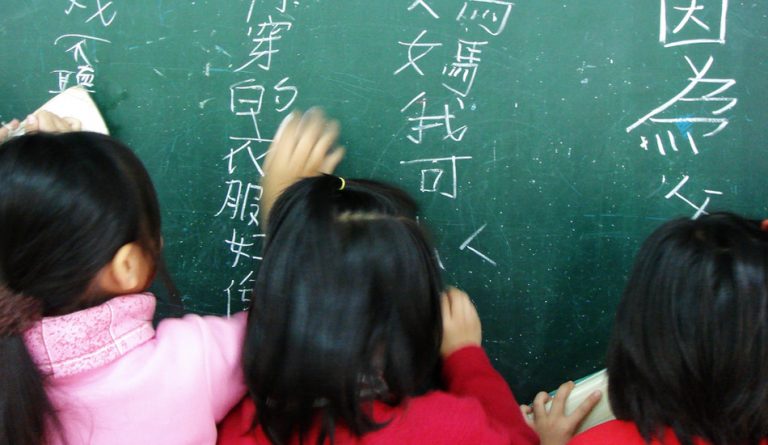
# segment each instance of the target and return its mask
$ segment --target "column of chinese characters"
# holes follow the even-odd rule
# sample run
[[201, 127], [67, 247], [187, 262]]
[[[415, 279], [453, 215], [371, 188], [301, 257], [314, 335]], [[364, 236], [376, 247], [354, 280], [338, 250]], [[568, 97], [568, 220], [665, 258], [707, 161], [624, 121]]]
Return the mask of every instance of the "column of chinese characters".
[[[224, 242], [233, 276], [225, 288], [228, 315], [247, 306], [255, 277], [254, 262], [259, 260], [260, 240], [265, 236], [260, 231], [259, 211], [262, 192], [259, 179], [263, 174], [261, 164], [271, 139], [263, 137], [259, 125], [259, 119], [263, 112], [283, 113], [291, 107], [298, 95], [298, 90], [287, 76], [272, 85], [266, 85], [257, 79], [259, 73], [268, 72], [279, 58], [281, 38], [293, 28], [293, 20], [276, 20], [271, 13], [259, 20], [255, 13], [256, 0], [251, 0], [246, 16], [246, 35], [250, 43], [251, 50], [234, 71], [241, 74], [243, 79], [229, 86], [229, 108], [232, 116], [243, 121], [248, 130], [241, 133], [228, 135], [229, 145], [223, 160], [226, 167], [226, 179], [221, 189], [226, 191], [216, 217], [230, 220], [231, 230]], [[283, 15], [288, 7], [287, 0], [276, 0], [275, 4], [276, 16]], [[299, 2], [293, 1], [295, 7]]]
[[[475, 105], [465, 111], [465, 103], [472, 100], [472, 91], [484, 57], [483, 52], [504, 30], [511, 14], [513, 5], [512, 1], [496, 0], [470, 0], [457, 2], [456, 8], [450, 11], [439, 10], [428, 0], [409, 1], [408, 11], [414, 14], [420, 14], [431, 21], [441, 20], [441, 15], [447, 12], [456, 13], [455, 22], [459, 25], [461, 36], [454, 41], [448, 42], [430, 37], [428, 29], [422, 29], [413, 37], [397, 42], [403, 49], [405, 62], [392, 72], [396, 76], [415, 76], [419, 79], [425, 76], [424, 63], [435, 48], [450, 45], [455, 49], [452, 58], [443, 65], [441, 70], [430, 74], [442, 76], [439, 91], [418, 91], [399, 111], [406, 116], [410, 131], [405, 138], [418, 146], [431, 137], [455, 143], [461, 142], [468, 130], [468, 126], [461, 124], [458, 114], [474, 110]], [[443, 155], [436, 157], [401, 161], [400, 165], [416, 165], [420, 171], [420, 191], [424, 193], [437, 193], [449, 199], [457, 199], [459, 195], [459, 165], [471, 160], [472, 156]], [[469, 245], [485, 229], [484, 225], [473, 233], [459, 246], [459, 250], [472, 252], [491, 265], [497, 265], [493, 260]], [[435, 96], [441, 98], [433, 102], [430, 98]]]
[[[691, 71], [688, 83], [679, 93], [646, 114], [626, 128], [626, 132], [639, 134], [639, 145], [643, 150], [663, 156], [688, 154], [694, 157], [707, 148], [702, 143], [724, 130], [729, 124], [727, 112], [736, 106], [738, 99], [729, 96], [728, 91], [737, 81], [717, 74], [714, 57], [710, 55], [704, 60], [694, 60], [684, 55], [685, 61]], [[675, 47], [695, 45], [725, 45], [728, 0], [660, 0], [660, 22], [659, 41], [665, 47]], [[669, 182], [670, 189], [665, 198], [678, 200], [694, 209], [693, 219], [707, 213], [706, 209], [712, 197], [722, 195], [721, 191], [707, 190], [695, 180], [684, 174], [677, 174], [675, 179]], [[662, 184], [668, 184], [665, 174], [662, 178]]]
[[[109, 40], [97, 36], [75, 33], [67, 33], [61, 35], [54, 40], [54, 45], [63, 48], [73, 59], [73, 66], [54, 70], [50, 72], [55, 76], [56, 88], [48, 91], [53, 94], [57, 94], [74, 85], [79, 85], [90, 92], [94, 92], [95, 76], [95, 67], [92, 61], [93, 46], [111, 44]], [[97, 23], [104, 28], [109, 27], [117, 17], [117, 11], [113, 1], [97, 0], [67, 0], [64, 12], [66, 16], [82, 20], [79, 24]]]

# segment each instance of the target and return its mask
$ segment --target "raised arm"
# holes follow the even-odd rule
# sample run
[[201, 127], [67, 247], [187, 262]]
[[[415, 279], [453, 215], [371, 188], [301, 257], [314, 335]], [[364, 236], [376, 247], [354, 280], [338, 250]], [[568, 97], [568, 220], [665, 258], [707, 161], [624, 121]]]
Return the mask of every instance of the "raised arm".
[[505, 380], [492, 366], [490, 361], [481, 347], [481, 325], [476, 309], [467, 294], [457, 289], [451, 288], [445, 294], [442, 301], [443, 337], [441, 352], [444, 358], [443, 367], [443, 375], [448, 391], [452, 394], [467, 399], [474, 399], [481, 405], [483, 413], [476, 421], [474, 435], [477, 439], [475, 443], [529, 445], [538, 444], [538, 437], [525, 421], [512, 392]]

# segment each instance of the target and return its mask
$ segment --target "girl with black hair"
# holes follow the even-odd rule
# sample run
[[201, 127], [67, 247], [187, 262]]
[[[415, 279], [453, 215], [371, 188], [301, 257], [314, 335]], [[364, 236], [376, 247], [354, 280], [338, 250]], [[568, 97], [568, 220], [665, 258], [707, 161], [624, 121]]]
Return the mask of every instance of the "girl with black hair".
[[[444, 291], [435, 251], [416, 219], [417, 204], [401, 189], [376, 181], [320, 176], [299, 180], [280, 195], [269, 194], [267, 206], [277, 200], [269, 216], [263, 258], [255, 283], [243, 352], [243, 365], [249, 396], [221, 423], [218, 444], [317, 444], [522, 445], [539, 443], [537, 435], [526, 423], [512, 393], [502, 376], [494, 370], [481, 345], [480, 319], [468, 295], [454, 288]], [[301, 177], [312, 176], [303, 159], [334, 161], [335, 155], [308, 154], [306, 139], [313, 140], [312, 131], [303, 129], [297, 118], [282, 125], [264, 162], [264, 186], [277, 193]], [[551, 423], [556, 438], [571, 434], [597, 400], [589, 400], [577, 414]]]
[[[255, 283], [243, 353], [244, 371], [250, 396], [226, 418], [220, 427], [219, 444], [486, 444], [538, 444], [537, 435], [528, 427], [506, 382], [493, 368], [481, 346], [480, 320], [467, 294], [453, 288], [444, 293], [434, 249], [416, 221], [416, 204], [407, 194], [394, 187], [379, 182], [323, 176], [300, 180], [280, 195], [270, 214], [262, 262]], [[274, 158], [265, 164], [266, 180], [272, 170], [290, 166], [290, 149], [272, 153]], [[436, 390], [436, 377], [441, 371], [445, 390]]]
[[[125, 146], [109, 136], [84, 132], [70, 132], [62, 134], [36, 133], [11, 139], [0, 146], [0, 444], [26, 445], [51, 444], [204, 444], [216, 441], [216, 424], [246, 393], [239, 359], [246, 320], [245, 313], [228, 318], [190, 315], [177, 319], [166, 319], [153, 329], [155, 297], [146, 291], [157, 272], [163, 272], [160, 214], [154, 187], [140, 160]], [[308, 120], [313, 136], [303, 142], [320, 161], [335, 139], [322, 118]], [[27, 122], [26, 129], [75, 130], [55, 115], [39, 114], [36, 128]], [[275, 195], [270, 187], [264, 196]]]
[[640, 249], [617, 312], [607, 359], [610, 404], [617, 419], [597, 426], [575, 437], [572, 445], [632, 444], [675, 445], [768, 445], [768, 274], [768, 224], [725, 213], [702, 216], [696, 220], [679, 219], [668, 222], [653, 232]]

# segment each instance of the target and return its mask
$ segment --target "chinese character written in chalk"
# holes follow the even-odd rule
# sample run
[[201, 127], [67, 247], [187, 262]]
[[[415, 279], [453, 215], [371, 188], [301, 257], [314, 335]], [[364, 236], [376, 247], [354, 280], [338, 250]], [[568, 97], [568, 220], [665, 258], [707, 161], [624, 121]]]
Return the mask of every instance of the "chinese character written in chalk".
[[255, 241], [248, 241], [255, 239], [264, 237], [264, 234], [254, 234], [248, 237], [242, 236], [238, 236], [237, 230], [233, 228], [232, 237], [224, 241], [229, 247], [229, 251], [234, 257], [231, 267], [234, 268], [239, 264], [241, 258], [256, 260], [261, 260], [262, 258], [254, 254], [250, 253], [251, 249], [255, 244]]
[[[231, 315], [233, 311], [232, 308], [233, 291], [239, 293], [239, 301], [242, 303], [247, 303], [251, 301], [251, 297], [253, 286], [255, 280], [253, 271], [249, 271], [243, 278], [237, 281], [237, 286], [235, 280], [231, 280], [229, 286], [224, 290], [227, 297], [227, 316]], [[239, 312], [239, 308], [234, 311]]]
[[456, 18], [457, 21], [467, 20], [475, 22], [478, 22], [478, 26], [492, 36], [498, 36], [505, 28], [511, 12], [512, 7], [514, 3], [510, 1], [496, 0], [470, 0], [465, 2]]
[[488, 224], [485, 224], [477, 230], [466, 240], [460, 245], [459, 250], [467, 250], [472, 252], [487, 262], [494, 266], [498, 264], [480, 251], [469, 245], [485, 228]]
[[661, 0], [661, 11], [659, 41], [666, 47], [707, 43], [725, 44], [728, 0]]
[[231, 180], [226, 182], [228, 189], [226, 198], [221, 208], [214, 216], [218, 216], [226, 211], [231, 213], [230, 219], [238, 219], [241, 221], [247, 221], [248, 225], [259, 225], [258, 216], [260, 208], [259, 203], [263, 191], [261, 186], [251, 183], [244, 183], [239, 180]]
[[443, 74], [451, 78], [460, 85], [452, 86], [446, 83], [442, 84], [445, 88], [462, 97], [466, 97], [472, 88], [479, 65], [481, 51], [480, 46], [488, 44], [484, 41], [471, 41], [459, 40], [455, 60], [450, 66], [446, 66], [443, 70]]
[[407, 8], [408, 12], [413, 10], [418, 6], [420, 6], [430, 14], [433, 18], [438, 19], [440, 19], [438, 15], [429, 4], [427, 4], [425, 0], [416, 0]]
[[[709, 196], [706, 196], [704, 201], [701, 205], [697, 205], [681, 193], [681, 188], [689, 181], [689, 176], [684, 176], [682, 180], [669, 192], [665, 196], [666, 200], [675, 197], [683, 201], [697, 211], [695, 213], [691, 219], [696, 219], [703, 214], [707, 215], [706, 209], [710, 202], [710, 195], [714, 195], [718, 196], [723, 194], [722, 192], [713, 190], [704, 190], [704, 193]], [[661, 182], [665, 182], [664, 178]]]
[[443, 127], [445, 133], [443, 139], [451, 139], [455, 141], [461, 141], [468, 128], [466, 125], [454, 129], [451, 122], [457, 117], [451, 112], [448, 104], [444, 104], [442, 114], [427, 115], [427, 101], [425, 92], [421, 92], [404, 107], [399, 111], [404, 112], [417, 103], [421, 105], [419, 113], [416, 117], [408, 117], [408, 121], [413, 123], [411, 130], [414, 134], [407, 135], [408, 140], [416, 144], [422, 144], [424, 132], [431, 129]]
[[[261, 113], [262, 105], [266, 89], [263, 85], [259, 83], [254, 79], [246, 79], [230, 86], [230, 111], [236, 115], [257, 115]], [[286, 84], [290, 77], [285, 77], [272, 87], [275, 92], [274, 96], [275, 110], [279, 113], [284, 111], [292, 105], [298, 96], [298, 91], [297, 87]]]
[[[407, 55], [408, 57], [408, 62], [403, 65], [394, 72], [395, 76], [408, 67], [412, 67], [418, 74], [423, 76], [424, 74], [416, 62], [425, 56], [436, 47], [443, 45], [440, 43], [428, 43], [420, 42], [420, 39], [428, 32], [424, 30], [411, 42], [397, 42], [401, 45], [408, 47]], [[414, 50], [419, 48], [419, 53], [414, 56]]]
[[[400, 165], [417, 164], [428, 164], [428, 166], [421, 169], [420, 192], [433, 193], [437, 192], [446, 197], [453, 199], [457, 198], [458, 186], [457, 161], [472, 159], [472, 156], [453, 156], [444, 158], [422, 159], [407, 161], [400, 161]], [[442, 180], [450, 176], [450, 180], [443, 182]], [[449, 172], [446, 176], [446, 168]]]
[[[94, 13], [85, 20], [86, 24], [98, 17], [103, 27], [109, 27], [117, 15], [117, 11], [109, 11], [110, 6], [114, 3], [110, 1], [106, 3], [102, 4], [102, 0], [95, 0], [95, 6], [96, 12]], [[78, 1], [76, 0], [68, 0], [70, 3], [68, 8], [64, 11], [66, 15], [70, 15], [75, 7], [84, 10], [88, 9], [86, 5], [81, 3], [83, 0]]]
[[60, 93], [69, 87], [70, 79], [74, 73], [76, 84], [84, 87], [87, 91], [91, 92], [94, 85], [95, 71], [87, 55], [86, 50], [89, 42], [95, 42], [112, 43], [108, 40], [93, 36], [77, 34], [66, 34], [60, 36], [54, 41], [54, 45], [63, 44], [72, 44], [66, 51], [72, 55], [74, 61], [77, 65], [77, 71], [67, 70], [55, 70], [51, 72], [57, 76], [58, 90], [53, 90], [48, 92], [55, 93]]
[[[710, 137], [722, 131], [729, 123], [729, 119], [724, 113], [737, 105], [738, 99], [734, 97], [720, 96], [737, 82], [733, 79], [717, 78], [707, 76], [714, 62], [713, 58], [709, 57], [706, 64], [699, 70], [686, 55], [685, 59], [693, 72], [693, 77], [688, 78], [689, 82], [679, 93], [626, 128], [627, 134], [646, 122], [669, 124], [675, 124], [688, 142], [693, 153], [698, 155], [698, 150], [690, 130], [693, 124], [703, 124], [714, 127], [702, 137]], [[696, 111], [700, 110], [702, 106], [711, 106], [712, 110], [706, 115], [690, 115], [692, 105], [697, 105]], [[658, 133], [655, 137], [657, 147], [660, 154], [667, 155], [663, 139]], [[677, 144], [672, 132], [667, 131], [668, 144], [672, 151], [678, 151]], [[641, 147], [648, 150], [648, 139], [641, 135]]]
[[240, 138], [230, 137], [230, 140], [238, 141], [238, 143], [242, 142], [242, 144], [235, 148], [230, 148], [230, 152], [223, 159], [228, 161], [228, 172], [230, 175], [234, 173], [237, 167], [237, 164], [235, 158], [242, 154], [247, 154], [251, 162], [258, 172], [261, 177], [264, 173], [259, 162], [266, 156], [266, 151], [260, 155], [256, 156], [253, 151], [253, 147], [250, 145], [254, 142], [261, 142], [260, 140], [253, 138]]
[[[269, 71], [271, 67], [272, 56], [280, 51], [274, 47], [275, 42], [282, 39], [281, 32], [292, 29], [292, 23], [288, 21], [282, 21], [274, 22], [270, 14], [267, 22], [258, 23], [257, 28], [256, 36], [251, 39], [256, 44], [249, 54], [250, 59], [244, 64], [233, 71], [237, 72], [241, 71], [258, 61], [257, 66], [263, 70]], [[253, 27], [248, 27], [248, 34], [249, 38], [253, 33]]]

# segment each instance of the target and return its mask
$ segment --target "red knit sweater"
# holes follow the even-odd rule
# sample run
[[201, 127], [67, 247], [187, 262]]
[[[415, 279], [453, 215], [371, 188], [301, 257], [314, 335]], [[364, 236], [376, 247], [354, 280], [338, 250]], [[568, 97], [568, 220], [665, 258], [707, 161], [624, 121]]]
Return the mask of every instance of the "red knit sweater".
[[[337, 427], [335, 434], [335, 445], [355, 444], [362, 445], [396, 444], [401, 445], [462, 445], [517, 445], [538, 444], [539, 440], [535, 432], [527, 426], [512, 392], [500, 374], [495, 371], [482, 348], [473, 346], [460, 349], [444, 360], [443, 375], [448, 392], [435, 391], [422, 396], [413, 398], [394, 408], [379, 402], [374, 403], [373, 416], [375, 421], [380, 422], [392, 419], [391, 423], [380, 430], [367, 433], [361, 438], [357, 438], [342, 426]], [[270, 444], [260, 427], [251, 433], [247, 433], [255, 413], [254, 403], [248, 397], [227, 416], [219, 428], [218, 444], [266, 445]], [[313, 430], [305, 444], [313, 445], [318, 430]]]
[[[655, 440], [648, 444], [644, 440], [640, 434], [634, 422], [615, 420], [598, 425], [574, 437], [569, 443], [569, 445], [613, 445], [618, 444], [625, 445], [678, 445], [681, 443], [677, 439], [671, 428], [667, 428], [662, 442]], [[694, 442], [695, 445], [707, 445], [707, 442], [697, 438]], [[768, 439], [764, 439], [760, 445], [768, 445]]]

